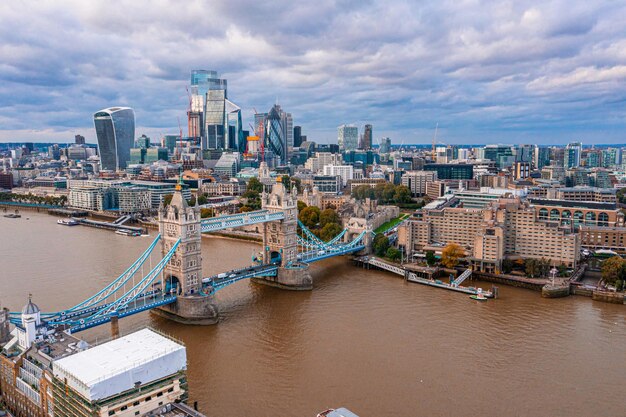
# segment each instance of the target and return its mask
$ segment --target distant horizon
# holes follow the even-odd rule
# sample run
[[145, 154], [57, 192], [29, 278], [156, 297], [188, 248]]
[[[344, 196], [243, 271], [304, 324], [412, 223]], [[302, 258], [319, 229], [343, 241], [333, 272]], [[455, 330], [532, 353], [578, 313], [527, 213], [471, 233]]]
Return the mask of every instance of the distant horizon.
[[[437, 143], [436, 146], [445, 146], [450, 145], [465, 148], [471, 148], [492, 145], [514, 146], [523, 145], [530, 145], [542, 147], [565, 147], [568, 143], [544, 145], [541, 145], [533, 143], [520, 143], [516, 144], [512, 143], [502, 143], [491, 142], [487, 143], [458, 144], [452, 143], [447, 144]], [[52, 145], [56, 144], [61, 145], [75, 145], [75, 142], [46, 142], [24, 141], [10, 141], [8, 142], [0, 142], [0, 149], [7, 147], [10, 145], [23, 145], [29, 143], [40, 145]], [[416, 147], [429, 149], [432, 147], [432, 143], [412, 143], [396, 144], [392, 143], [391, 148]], [[626, 143], [620, 143], [588, 144], [582, 142], [583, 148], [587, 148], [622, 147], [626, 147]], [[97, 146], [97, 143], [86, 141], [85, 145]], [[314, 142], [317, 144], [324, 145], [335, 144], [337, 143], [332, 143]], [[378, 144], [373, 144], [372, 149], [376, 149], [381, 146]], [[155, 145], [159, 142], [153, 142], [151, 137], [150, 145]]]

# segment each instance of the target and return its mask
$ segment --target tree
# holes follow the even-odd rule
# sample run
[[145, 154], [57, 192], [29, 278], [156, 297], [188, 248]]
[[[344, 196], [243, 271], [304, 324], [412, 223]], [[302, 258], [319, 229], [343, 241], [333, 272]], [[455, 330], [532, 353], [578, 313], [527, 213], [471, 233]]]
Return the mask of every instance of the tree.
[[389, 239], [383, 234], [378, 234], [374, 237], [373, 244], [373, 249], [376, 255], [380, 256], [384, 256], [386, 253], [390, 245], [389, 243]]
[[208, 200], [207, 196], [206, 194], [202, 194], [198, 196], [197, 201], [199, 205], [202, 205], [207, 204]]
[[445, 267], [450, 268], [454, 268], [458, 263], [461, 258], [465, 256], [464, 251], [461, 246], [455, 243], [448, 243], [444, 248], [442, 252], [442, 263]]
[[614, 256], [610, 258], [603, 261], [601, 268], [601, 273], [603, 281], [608, 284], [614, 284], [625, 276], [626, 262], [619, 256]]
[[322, 240], [327, 241], [331, 240], [333, 238], [339, 234], [343, 230], [342, 228], [339, 224], [335, 223], [328, 223], [322, 227], [319, 233], [319, 236]]
[[433, 251], [427, 251], [425, 256], [426, 262], [428, 266], [433, 266], [437, 261], [437, 259]]
[[502, 272], [506, 274], [510, 273], [512, 271], [513, 267], [514, 264], [512, 260], [508, 259], [504, 259], [502, 262]]
[[524, 264], [525, 268], [526, 275], [530, 277], [531, 278], [535, 278], [536, 276], [540, 276], [541, 266], [539, 261], [535, 259], [529, 258], [531, 259], [526, 259]]
[[173, 194], [168, 194], [163, 197], [163, 204], [164, 206], [168, 206], [170, 204], [173, 197]]
[[397, 249], [394, 247], [389, 247], [386, 252], [386, 257], [389, 259], [394, 260], [394, 261], [399, 259], [401, 256], [401, 252]]
[[263, 192], [263, 185], [258, 179], [253, 177], [249, 181], [247, 185], [247, 190], [250, 191], [255, 191], [259, 193]]
[[300, 211], [298, 216], [299, 220], [308, 228], [311, 229], [316, 227], [319, 221], [320, 209], [315, 206], [309, 206]]
[[374, 191], [370, 186], [366, 185], [361, 185], [354, 188], [351, 193], [352, 197], [358, 200], [363, 200], [367, 198], [373, 198], [374, 196]]
[[303, 210], [303, 209], [307, 207], [307, 204], [302, 201], [297, 200], [297, 207], [299, 212]]
[[323, 227], [328, 224], [332, 223], [337, 224], [339, 225], [341, 221], [338, 214], [337, 215], [336, 211], [328, 208], [320, 212], [319, 219], [320, 227]]
[[187, 202], [189, 206], [195, 206], [197, 201], [195, 197], [193, 195]]
[[201, 218], [207, 218], [214, 217], [214, 212], [212, 208], [201, 208], [200, 212], [201, 214]]
[[381, 199], [385, 202], [391, 202], [394, 198], [394, 196], [396, 192], [396, 188], [393, 184], [389, 183], [387, 183], [384, 187], [382, 191], [382, 197]]
[[393, 199], [398, 204], [407, 203], [411, 201], [411, 192], [409, 188], [403, 185], [400, 185], [396, 187]]

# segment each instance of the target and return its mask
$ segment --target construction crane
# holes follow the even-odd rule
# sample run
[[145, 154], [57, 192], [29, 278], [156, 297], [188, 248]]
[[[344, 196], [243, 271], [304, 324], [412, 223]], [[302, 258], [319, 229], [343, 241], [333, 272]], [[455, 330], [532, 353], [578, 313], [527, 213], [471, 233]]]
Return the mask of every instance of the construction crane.
[[437, 122], [435, 132], [432, 141], [432, 153], [431, 157], [433, 161], [436, 161], [436, 141], [438, 130], [438, 124]]
[[179, 139], [177, 149], [178, 147], [178, 152], [179, 156], [181, 159], [182, 161], [182, 129], [180, 121], [180, 117], [177, 117], [179, 128]]

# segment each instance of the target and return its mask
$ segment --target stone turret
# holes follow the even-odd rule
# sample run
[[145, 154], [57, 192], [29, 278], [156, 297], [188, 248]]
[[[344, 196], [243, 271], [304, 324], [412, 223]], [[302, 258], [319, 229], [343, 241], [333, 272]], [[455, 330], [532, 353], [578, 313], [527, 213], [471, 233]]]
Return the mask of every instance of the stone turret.
[[294, 186], [290, 193], [288, 189], [282, 182], [278, 182], [273, 185], [270, 193], [263, 192], [261, 197], [262, 208], [274, 212], [284, 212], [284, 220], [263, 223], [263, 259], [265, 264], [276, 263], [280, 265], [277, 276], [273, 277], [256, 278], [255, 282], [266, 284], [286, 289], [299, 290], [312, 290], [312, 279], [308, 271], [308, 265], [297, 261], [297, 220], [298, 216], [297, 201], [297, 191]]
[[215, 324], [218, 320], [218, 310], [212, 295], [205, 293], [202, 287], [201, 221], [200, 211], [198, 207], [190, 207], [182, 194], [182, 178], [177, 185], [170, 204], [159, 208], [159, 231], [161, 235], [161, 249], [164, 257], [180, 238], [180, 242], [174, 254], [164, 269], [165, 283], [163, 291], [178, 295], [176, 303], [168, 305], [152, 310], [156, 314], [187, 324]]

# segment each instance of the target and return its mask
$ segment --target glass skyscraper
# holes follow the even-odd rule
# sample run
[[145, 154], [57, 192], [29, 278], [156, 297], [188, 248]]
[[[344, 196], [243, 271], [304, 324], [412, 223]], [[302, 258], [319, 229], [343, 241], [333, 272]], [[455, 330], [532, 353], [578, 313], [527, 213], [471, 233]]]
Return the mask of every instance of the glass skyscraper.
[[125, 169], [130, 158], [130, 150], [133, 146], [135, 133], [135, 117], [133, 109], [126, 107], [112, 107], [98, 111], [94, 115], [94, 124], [96, 132], [98, 144], [98, 152], [100, 156], [101, 165], [101, 169], [110, 170], [118, 170]]
[[341, 150], [345, 150], [348, 151], [352, 150], [356, 150], [358, 146], [358, 127], [351, 125], [342, 125], [338, 127], [338, 144]]
[[272, 151], [280, 161], [279, 162], [281, 165], [287, 161], [287, 140], [284, 134], [283, 123], [281, 116], [281, 111], [279, 106], [275, 105], [270, 111], [267, 117], [266, 124], [266, 149]]

